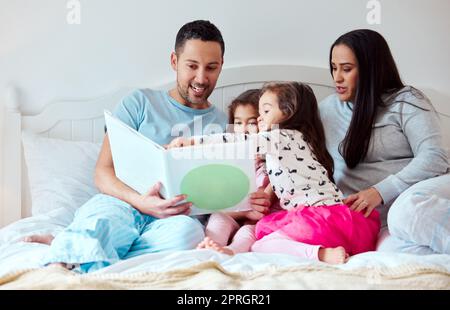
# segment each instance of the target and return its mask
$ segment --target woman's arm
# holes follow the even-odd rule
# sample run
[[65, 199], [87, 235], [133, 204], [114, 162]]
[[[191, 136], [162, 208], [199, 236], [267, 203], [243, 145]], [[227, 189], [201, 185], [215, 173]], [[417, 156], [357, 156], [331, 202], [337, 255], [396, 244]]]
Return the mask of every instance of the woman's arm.
[[424, 98], [422, 99], [416, 99], [415, 105], [405, 103], [400, 113], [395, 112], [399, 117], [402, 131], [408, 141], [414, 156], [414, 158], [401, 170], [398, 173], [390, 175], [378, 183], [369, 188], [347, 197], [344, 202], [356, 211], [364, 210], [367, 217], [374, 208], [383, 203], [387, 204], [392, 201], [408, 188], [418, 182], [444, 174], [449, 170], [449, 165], [447, 152], [444, 147], [440, 123], [438, 116], [429, 102]]
[[[429, 112], [410, 104], [404, 104], [404, 108], [401, 114], [402, 122], [402, 130], [408, 141], [414, 156], [410, 163], [397, 173], [389, 176], [377, 184], [373, 186], [380, 194], [384, 202], [387, 203], [399, 196], [402, 192], [414, 184], [420, 181], [444, 174], [448, 171], [449, 167], [448, 156], [443, 144], [443, 139], [440, 125], [440, 121], [432, 106], [428, 103]], [[420, 106], [426, 105], [424, 103]]]

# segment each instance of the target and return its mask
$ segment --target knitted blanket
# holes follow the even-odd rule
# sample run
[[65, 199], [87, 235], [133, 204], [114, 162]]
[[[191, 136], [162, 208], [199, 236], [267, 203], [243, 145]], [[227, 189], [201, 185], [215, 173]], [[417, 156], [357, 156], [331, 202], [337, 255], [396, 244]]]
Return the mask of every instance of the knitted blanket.
[[290, 267], [271, 267], [263, 271], [234, 273], [226, 271], [218, 262], [204, 262], [191, 267], [162, 272], [139, 272], [131, 274], [116, 273], [112, 274], [87, 274], [81, 275], [56, 266], [18, 271], [6, 275], [0, 278], [0, 289], [144, 289], [231, 289], [235, 290], [244, 289], [254, 290], [275, 289], [405, 289], [450, 289], [450, 272], [436, 267], [429, 267], [408, 264], [393, 268], [384, 267], [358, 268], [350, 270], [343, 270], [327, 265], [302, 266]]

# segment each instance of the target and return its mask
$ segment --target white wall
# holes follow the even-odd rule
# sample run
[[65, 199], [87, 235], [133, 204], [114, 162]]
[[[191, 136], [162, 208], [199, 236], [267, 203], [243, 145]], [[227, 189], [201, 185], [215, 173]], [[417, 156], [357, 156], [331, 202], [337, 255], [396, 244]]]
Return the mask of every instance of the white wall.
[[13, 82], [20, 86], [24, 112], [36, 113], [52, 98], [64, 96], [97, 96], [123, 84], [145, 86], [169, 80], [174, 76], [169, 66], [169, 54], [172, 49], [176, 33], [180, 26], [186, 22], [197, 18], [210, 19], [221, 29], [227, 45], [225, 66], [266, 63], [294, 63], [327, 67], [328, 48], [338, 35], [355, 28], [368, 27], [380, 31], [386, 38], [391, 46], [403, 77], [407, 83], [430, 87], [450, 93], [450, 36], [448, 32], [450, 28], [450, 0], [380, 0], [382, 7], [382, 24], [372, 28], [366, 21], [366, 0], [230, 0], [224, 1], [192, 0], [153, 1], [149, 0], [81, 0], [81, 25], [67, 25], [66, 20], [68, 0], [0, 0], [0, 89], [8, 82]]
[[[4, 100], [4, 86], [11, 82], [19, 86], [22, 109], [25, 113], [38, 113], [50, 99], [65, 97], [95, 97], [120, 86], [150, 86], [171, 80], [174, 76], [169, 65], [169, 55], [173, 47], [176, 32], [185, 22], [195, 19], [209, 19], [221, 29], [226, 43], [225, 66], [229, 67], [247, 64], [299, 64], [326, 67], [330, 45], [340, 34], [356, 28], [371, 28], [381, 32], [389, 42], [403, 78], [406, 83], [438, 90], [450, 95], [450, 17], [450, 0], [380, 0], [382, 7], [381, 25], [369, 26], [366, 21], [368, 0], [227, 0], [220, 1], [202, 0], [81, 0], [81, 25], [69, 25], [66, 21], [68, 0], [0, 0], [0, 107]], [[0, 132], [2, 128], [2, 109], [0, 109]]]

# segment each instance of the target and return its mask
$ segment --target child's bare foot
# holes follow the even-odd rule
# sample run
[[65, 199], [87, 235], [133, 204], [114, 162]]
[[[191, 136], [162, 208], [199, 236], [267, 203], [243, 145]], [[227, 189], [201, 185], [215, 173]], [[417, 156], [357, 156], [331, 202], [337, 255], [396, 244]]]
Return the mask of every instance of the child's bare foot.
[[346, 262], [348, 260], [349, 256], [346, 252], [344, 248], [341, 246], [334, 248], [320, 248], [319, 250], [318, 257], [319, 255], [319, 260], [330, 264], [342, 264]]
[[208, 242], [206, 241], [211, 239], [209, 237], [205, 237], [197, 246], [196, 249], [201, 249], [205, 248], [206, 243]]
[[32, 243], [39, 243], [44, 244], [51, 245], [52, 242], [54, 238], [54, 236], [50, 234], [45, 234], [41, 235], [31, 235], [23, 238], [22, 241]]
[[234, 255], [234, 252], [230, 249], [226, 247], [224, 247], [220, 245], [210, 238], [209, 237], [205, 237], [205, 238], [197, 247], [197, 249], [205, 248], [206, 249], [211, 249], [224, 254], [230, 255]]

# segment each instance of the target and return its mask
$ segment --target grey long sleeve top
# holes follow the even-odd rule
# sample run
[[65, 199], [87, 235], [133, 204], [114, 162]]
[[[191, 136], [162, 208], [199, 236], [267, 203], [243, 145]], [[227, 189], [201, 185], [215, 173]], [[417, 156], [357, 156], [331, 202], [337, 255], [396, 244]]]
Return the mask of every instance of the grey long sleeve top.
[[353, 169], [349, 169], [339, 151], [339, 145], [346, 135], [352, 116], [352, 104], [340, 101], [337, 95], [332, 95], [323, 100], [319, 106], [322, 121], [325, 129], [327, 148], [334, 160], [335, 166], [334, 177], [337, 185], [346, 196], [370, 187], [376, 188], [382, 197], [385, 205], [390, 205], [396, 197], [406, 189], [419, 181], [444, 174], [449, 170], [448, 154], [443, 144], [439, 118], [431, 103], [423, 93], [411, 87], [407, 86], [395, 95], [384, 97], [386, 107], [380, 108], [375, 121], [368, 152], [366, 158]]

